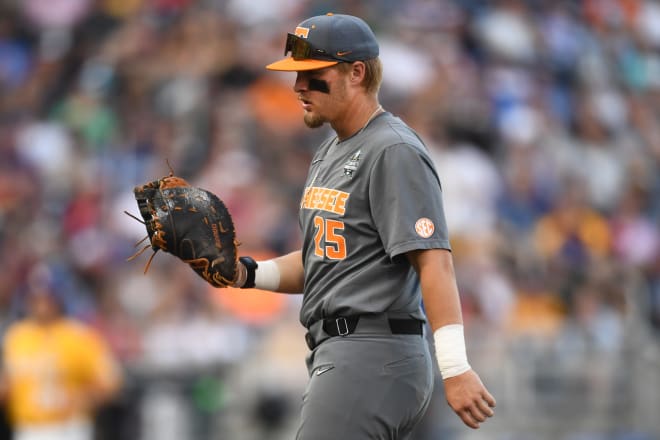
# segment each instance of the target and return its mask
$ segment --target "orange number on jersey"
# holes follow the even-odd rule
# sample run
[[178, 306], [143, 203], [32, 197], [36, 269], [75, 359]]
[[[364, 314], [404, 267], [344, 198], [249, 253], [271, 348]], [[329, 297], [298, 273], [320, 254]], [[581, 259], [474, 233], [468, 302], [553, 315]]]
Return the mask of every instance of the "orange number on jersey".
[[315, 245], [315, 255], [319, 257], [323, 258], [324, 254], [322, 246], [322, 242], [325, 230], [324, 225], [325, 227], [324, 219], [319, 216], [314, 216], [314, 225], [317, 229], [314, 239]]
[[325, 248], [328, 258], [335, 260], [340, 260], [346, 258], [346, 242], [343, 236], [338, 234], [344, 230], [344, 223], [336, 220], [326, 219], [326, 243], [330, 243]]
[[[325, 219], [317, 215], [314, 219], [314, 224], [317, 229], [314, 237], [315, 247], [315, 255], [322, 258], [325, 256], [330, 259], [335, 260], [341, 260], [347, 257], [347, 248], [345, 238], [340, 234], [344, 229], [344, 222], [330, 219]], [[322, 246], [324, 242], [326, 245]]]

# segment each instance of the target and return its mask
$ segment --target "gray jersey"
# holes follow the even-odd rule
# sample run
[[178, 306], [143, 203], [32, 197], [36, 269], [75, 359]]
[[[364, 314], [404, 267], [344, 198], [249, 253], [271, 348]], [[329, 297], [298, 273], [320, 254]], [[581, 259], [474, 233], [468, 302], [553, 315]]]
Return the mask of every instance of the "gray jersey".
[[382, 113], [355, 135], [339, 143], [333, 137], [322, 144], [312, 160], [301, 203], [299, 217], [303, 235], [302, 251], [305, 276], [301, 321], [306, 327], [321, 318], [383, 312], [423, 319], [419, 283], [416, 273], [403, 254], [414, 249], [450, 248], [442, 201], [440, 181], [434, 166], [422, 141], [404, 122], [389, 113]]

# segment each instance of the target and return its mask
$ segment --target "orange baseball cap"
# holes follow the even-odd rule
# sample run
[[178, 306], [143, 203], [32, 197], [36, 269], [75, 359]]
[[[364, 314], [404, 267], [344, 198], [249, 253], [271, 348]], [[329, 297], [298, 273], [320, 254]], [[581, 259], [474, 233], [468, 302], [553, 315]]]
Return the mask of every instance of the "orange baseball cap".
[[296, 27], [295, 32], [287, 35], [284, 54], [289, 56], [266, 66], [268, 70], [285, 71], [300, 71], [321, 69], [342, 62], [362, 61], [375, 58], [379, 55], [379, 47], [375, 35], [366, 22], [356, 16], [329, 13], [325, 15], [311, 17], [302, 22]]

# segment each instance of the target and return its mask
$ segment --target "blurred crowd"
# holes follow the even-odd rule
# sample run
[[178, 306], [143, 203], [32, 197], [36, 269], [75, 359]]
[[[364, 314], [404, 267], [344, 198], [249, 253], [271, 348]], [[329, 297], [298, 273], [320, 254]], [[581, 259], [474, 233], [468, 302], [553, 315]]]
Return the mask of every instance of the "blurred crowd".
[[426, 141], [439, 170], [464, 312], [470, 356], [498, 400], [500, 415], [481, 437], [460, 429], [442, 403], [442, 386], [417, 439], [458, 438], [653, 440], [660, 437], [657, 413], [660, 400], [660, 92], [660, 2], [655, 0], [376, 0], [2, 0], [0, 10], [0, 333], [24, 313], [27, 284], [34, 271], [50, 272], [68, 313], [100, 331], [127, 375], [122, 395], [99, 416], [99, 438], [145, 439], [290, 438], [305, 380], [303, 330], [297, 322], [300, 297], [211, 289], [187, 267], [158, 252], [146, 275], [142, 271], [151, 250], [128, 263], [145, 228], [122, 211], [137, 213], [132, 187], [173, 172], [223, 198], [233, 215], [242, 253], [266, 258], [300, 247], [297, 210], [308, 162], [318, 143], [331, 133], [325, 128], [310, 131], [302, 122], [302, 110], [292, 90], [293, 74], [265, 72], [264, 65], [282, 55], [285, 34], [304, 18], [330, 11], [361, 16], [371, 25], [380, 42], [385, 76], [380, 96], [383, 107], [407, 121]]

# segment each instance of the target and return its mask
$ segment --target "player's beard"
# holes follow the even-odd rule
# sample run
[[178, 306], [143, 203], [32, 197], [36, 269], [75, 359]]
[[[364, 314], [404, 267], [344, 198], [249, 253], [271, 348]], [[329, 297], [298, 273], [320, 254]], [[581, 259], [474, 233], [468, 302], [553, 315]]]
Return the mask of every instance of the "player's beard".
[[316, 128], [320, 127], [326, 122], [324, 118], [320, 115], [316, 113], [310, 112], [308, 112], [304, 114], [304, 123], [310, 128]]

